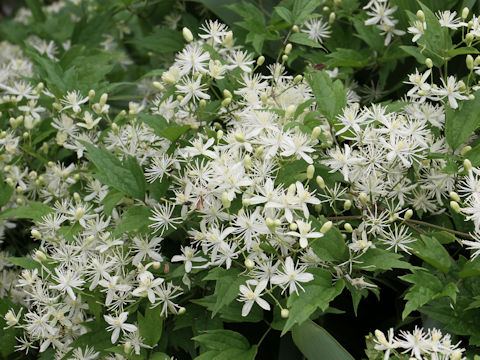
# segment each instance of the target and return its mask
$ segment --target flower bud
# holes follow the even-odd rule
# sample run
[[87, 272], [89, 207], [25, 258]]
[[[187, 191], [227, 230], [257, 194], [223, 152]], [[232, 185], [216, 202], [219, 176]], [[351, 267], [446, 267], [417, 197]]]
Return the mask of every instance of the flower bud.
[[257, 58], [257, 66], [262, 66], [265, 60], [265, 57], [263, 56], [261, 56]]
[[350, 233], [353, 232], [353, 229], [350, 223], [345, 223], [344, 225], [344, 229], [348, 232]]
[[346, 200], [344, 203], [344, 210], [346, 211], [350, 210], [350, 209], [352, 205], [352, 204], [351, 200]]
[[270, 231], [274, 232], [275, 230], [275, 222], [274, 220], [270, 218], [266, 218], [266, 224]]
[[251, 200], [248, 198], [243, 198], [242, 201], [242, 205], [245, 206], [249, 206], [251, 204]]
[[292, 32], [295, 33], [299, 33], [299, 31], [300, 31], [298, 26], [297, 25], [293, 25], [292, 28]]
[[107, 93], [103, 93], [100, 98], [100, 101], [99, 102], [102, 107], [105, 105], [108, 99], [108, 95]]
[[207, 104], [206, 100], [205, 99], [201, 99], [199, 102], [199, 107], [201, 108], [205, 108]]
[[473, 148], [470, 146], [466, 146], [462, 148], [461, 152], [461, 156], [463, 156], [471, 150]]
[[161, 265], [161, 263], [157, 261], [153, 262], [152, 265], [153, 269], [157, 270], [160, 269]]
[[222, 204], [226, 209], [230, 208], [231, 204], [231, 202], [229, 198], [228, 199], [228, 194], [227, 192], [223, 192], [222, 195], [222, 200], [221, 198]]
[[289, 43], [285, 46], [285, 51], [284, 51], [286, 55], [289, 55], [292, 49], [292, 45], [293, 44]]
[[314, 207], [315, 211], [318, 213], [320, 213], [322, 209], [322, 204], [316, 204]]
[[469, 94], [468, 97], [469, 100], [474, 100], [475, 99], [475, 95], [473, 94]]
[[294, 78], [294, 82], [298, 84], [299, 83], [303, 80], [303, 76], [299, 74], [300, 75], [298, 75]]
[[222, 106], [225, 107], [226, 107], [231, 104], [232, 100], [232, 98], [228, 97], [229, 98], [225, 98], [221, 103]]
[[467, 44], [471, 44], [471, 43], [474, 39], [474, 35], [472, 33], [468, 33], [467, 35], [466, 33], [465, 40]]
[[315, 127], [312, 131], [312, 137], [313, 139], [317, 139], [320, 135], [322, 131], [322, 129], [319, 126]]
[[38, 240], [39, 239], [41, 238], [41, 234], [38, 230], [34, 229], [30, 231], [32, 232], [31, 233], [32, 237], [33, 237]]
[[88, 96], [90, 101], [93, 101], [94, 98], [96, 93], [95, 94], [95, 90], [91, 89], [90, 91], [89, 89]]
[[332, 221], [327, 221], [327, 222], [323, 224], [320, 230], [320, 232], [324, 234], [328, 232], [332, 227], [333, 224]]
[[246, 260], [245, 258], [244, 264], [246, 268], [250, 270], [254, 268], [255, 264], [254, 261], [248, 258]]
[[287, 309], [281, 309], [281, 317], [285, 319], [289, 317], [289, 310]]
[[316, 179], [316, 181], [318, 185], [321, 189], [325, 189], [326, 186], [324, 180], [321, 176], [317, 176]]
[[470, 54], [466, 56], [466, 65], [467, 69], [471, 70], [469, 71], [473, 70], [474, 66], [474, 60], [473, 58]]
[[425, 22], [425, 15], [423, 11], [422, 10], [418, 10], [416, 14], [417, 18], [422, 22]]
[[376, 331], [375, 329], [375, 335], [378, 341], [381, 345], [388, 346], [388, 341], [387, 341], [385, 336], [383, 332], [377, 329]]
[[222, 139], [224, 134], [223, 130], [218, 130], [217, 133], [217, 140], [221, 140]]
[[232, 98], [232, 94], [228, 89], [224, 89], [223, 92], [224, 97], [227, 98]]
[[43, 262], [47, 260], [47, 258], [44, 252], [40, 250], [37, 250], [35, 253], [35, 257], [41, 262]]
[[469, 13], [469, 9], [466, 7], [464, 7], [461, 14], [462, 19], [464, 20], [468, 17]]
[[247, 168], [247, 169], [251, 167], [252, 163], [252, 161], [250, 155], [246, 154], [243, 161], [245, 168]]
[[238, 130], [236, 131], [234, 136], [235, 136], [236, 141], [241, 142], [245, 142], [245, 140], [246, 140], [244, 135], [242, 131], [240, 130]]
[[410, 219], [413, 215], [413, 211], [412, 209], [408, 209], [405, 213], [404, 218], [406, 220]]
[[449, 193], [450, 198], [455, 201], [457, 202], [461, 202], [461, 200], [459, 196], [456, 192], [453, 191]]
[[476, 57], [474, 61], [474, 65], [476, 66], [480, 65], [480, 55], [476, 56]]
[[130, 341], [126, 341], [123, 346], [123, 349], [126, 354], [129, 354], [132, 350], [133, 347], [131, 342]]
[[470, 171], [471, 171], [473, 167], [469, 159], [465, 159], [463, 163], [465, 170]]
[[165, 89], [165, 88], [160, 82], [156, 81], [155, 80], [152, 84], [154, 87], [161, 91]]
[[184, 38], [187, 42], [192, 42], [193, 40], [193, 35], [191, 31], [186, 27], [185, 26], [182, 30], [182, 34]]
[[332, 24], [335, 20], [336, 18], [336, 14], [333, 12], [331, 12], [329, 16], [329, 24]]
[[284, 54], [282, 57], [282, 62], [286, 62], [288, 59], [288, 55]]
[[433, 60], [432, 62], [431, 58], [427, 58], [425, 61], [425, 65], [429, 68], [432, 68], [433, 66]]
[[450, 206], [456, 213], [460, 213], [461, 211], [461, 209], [458, 203], [457, 202], [452, 200], [451, 202], [450, 200]]
[[186, 308], [184, 307], [180, 307], [178, 310], [178, 314], [181, 315], [185, 314], [186, 312]]
[[292, 222], [289, 226], [290, 230], [295, 231], [298, 229], [298, 225], [297, 224]]
[[294, 114], [296, 110], [296, 106], [294, 105], [289, 105], [286, 110], [285, 113], [285, 117], [287, 118], [291, 118]]
[[367, 203], [368, 201], [368, 197], [366, 193], [362, 192], [359, 195], [359, 200], [363, 203]]
[[306, 175], [307, 173], [307, 179], [310, 180], [313, 178], [315, 170], [315, 167], [313, 165], [309, 165], [307, 168]]

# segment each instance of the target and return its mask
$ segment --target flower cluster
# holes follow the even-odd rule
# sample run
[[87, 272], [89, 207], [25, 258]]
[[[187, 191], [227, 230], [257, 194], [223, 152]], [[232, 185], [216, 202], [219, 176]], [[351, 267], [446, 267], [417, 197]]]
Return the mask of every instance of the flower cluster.
[[434, 328], [427, 331], [422, 328], [415, 327], [414, 331], [400, 331], [400, 335], [396, 336], [392, 327], [387, 333], [388, 339], [382, 331], [375, 330], [374, 349], [383, 352], [385, 360], [389, 359], [392, 355], [409, 354], [411, 359], [416, 359], [420, 360], [427, 359], [439, 359], [462, 360], [467, 358], [462, 355], [466, 350], [459, 347], [460, 343], [452, 344], [452, 340], [450, 334], [442, 334], [442, 331]]

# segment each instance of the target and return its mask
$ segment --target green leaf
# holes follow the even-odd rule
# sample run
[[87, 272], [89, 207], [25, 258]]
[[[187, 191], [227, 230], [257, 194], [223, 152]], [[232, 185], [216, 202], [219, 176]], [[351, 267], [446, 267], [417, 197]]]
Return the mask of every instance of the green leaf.
[[[345, 242], [339, 229], [332, 225], [332, 228], [320, 238], [314, 240], [310, 242], [310, 245], [315, 254], [322, 260], [327, 261], [339, 261], [342, 259], [346, 249]], [[320, 218], [321, 222], [312, 216], [308, 219], [311, 221], [314, 228], [319, 231], [323, 223], [327, 220], [323, 217]]]
[[324, 48], [322, 45], [313, 40], [308, 37], [308, 34], [304, 33], [295, 33], [290, 36], [288, 40], [293, 43], [294, 43], [311, 47], [316, 48]]
[[0, 171], [0, 207], [6, 205], [10, 199], [14, 191], [13, 187], [9, 186], [8, 184], [3, 181], [3, 175]]
[[36, 269], [40, 271], [42, 267], [40, 263], [31, 258], [19, 257], [9, 257], [5, 259], [15, 265], [19, 266], [24, 269], [31, 270], [32, 270]]
[[116, 227], [112, 235], [114, 236], [118, 236], [124, 233], [140, 230], [143, 228], [147, 228], [152, 222], [148, 219], [151, 217], [151, 211], [148, 207], [144, 206], [133, 206], [126, 211], [122, 216], [122, 220]]
[[315, 96], [317, 106], [321, 113], [328, 119], [330, 123], [334, 122], [336, 117], [346, 105], [346, 91], [339, 79], [333, 82], [326, 73], [317, 71], [311, 75], [306, 77], [308, 83], [312, 89]]
[[168, 29], [162, 28], [157, 30], [151, 35], [144, 37], [139, 40], [137, 39], [129, 41], [133, 44], [140, 46], [146, 49], [160, 54], [167, 53], [171, 53], [179, 51], [183, 49], [184, 45], [184, 40], [182, 35], [179, 31]]
[[384, 41], [383, 37], [380, 33], [380, 31], [377, 27], [365, 25], [365, 19], [361, 19], [356, 16], [353, 20], [353, 24], [358, 34], [359, 39], [360, 38], [371, 47], [371, 48], [379, 53], [381, 53], [385, 47], [384, 45]]
[[361, 263], [355, 264], [354, 268], [362, 269], [367, 271], [384, 270], [390, 270], [394, 268], [411, 269], [415, 268], [411, 264], [405, 261], [401, 260], [402, 256], [394, 252], [378, 248], [372, 248], [367, 250], [364, 254], [357, 259]]
[[452, 265], [452, 261], [448, 252], [435, 238], [424, 236], [426, 235], [419, 235], [422, 237], [416, 241], [409, 244], [409, 247], [411, 247], [414, 254], [421, 259], [426, 262], [445, 273], [448, 273]]
[[163, 328], [163, 319], [160, 315], [162, 309], [161, 305], [154, 308], [150, 308], [150, 303], [148, 303], [144, 316], [139, 312], [137, 313], [138, 321], [138, 325], [140, 334], [145, 340], [145, 344], [153, 347], [157, 344], [161, 337]]
[[466, 139], [470, 137], [475, 130], [479, 128], [480, 124], [480, 90], [474, 91], [475, 100], [468, 100], [461, 103], [459, 109], [455, 110], [447, 106], [446, 113], [445, 134], [447, 142], [455, 151]]
[[295, 293], [290, 295], [287, 302], [290, 312], [289, 316], [282, 331], [282, 336], [292, 328], [296, 324], [302, 324], [318, 309], [325, 311], [328, 307], [330, 302], [343, 291], [344, 285], [344, 280], [338, 280], [333, 286], [331, 275], [327, 270], [317, 268], [307, 269], [314, 276], [314, 280], [302, 284], [305, 290], [306, 291], [299, 290], [299, 296]]
[[193, 339], [203, 345], [210, 350], [195, 358], [195, 360], [254, 360], [257, 353], [257, 346], [250, 347], [248, 340], [242, 335], [236, 332], [229, 330], [209, 330], [202, 334], [194, 337]]
[[110, 216], [112, 212], [114, 207], [123, 199], [124, 195], [123, 193], [114, 189], [111, 189], [105, 197], [101, 202], [101, 203], [104, 207], [104, 213], [108, 216]]
[[174, 142], [182, 135], [190, 129], [190, 125], [184, 125], [182, 126], [172, 126], [165, 128], [160, 131], [161, 136], [165, 137], [173, 143]]
[[9, 208], [4, 211], [0, 212], [0, 220], [8, 219], [14, 217], [32, 219], [35, 221], [41, 221], [42, 217], [48, 214], [52, 211], [47, 205], [38, 202], [28, 201], [28, 206], [21, 206], [17, 208]]
[[245, 283], [245, 277], [240, 275], [241, 270], [236, 268], [232, 268], [228, 270], [219, 267], [211, 270], [207, 276], [202, 280], [216, 280], [216, 282], [214, 294], [216, 298], [216, 303], [212, 312], [212, 318], [217, 313], [225, 306], [229, 305], [234, 300], [235, 300], [239, 292], [239, 286]]
[[305, 357], [309, 360], [354, 360], [354, 358], [338, 343], [336, 339], [323, 328], [312, 321], [307, 321], [300, 325], [293, 328], [292, 333], [293, 341]]
[[317, 7], [323, 3], [323, 1], [315, 0], [295, 0], [293, 3], [293, 7], [292, 11], [293, 19], [295, 24], [301, 24], [310, 17], [313, 12]]
[[215, 350], [225, 350], [231, 348], [241, 349], [246, 350], [249, 348], [249, 343], [247, 339], [242, 335], [236, 332], [229, 330], [208, 330], [205, 334], [199, 335], [193, 338], [193, 340], [197, 341], [205, 346], [210, 349]]
[[328, 66], [335, 67], [343, 66], [352, 67], [363, 67], [367, 66], [371, 59], [369, 55], [366, 51], [362, 51], [350, 49], [342, 48], [337, 48], [335, 51], [327, 55], [328, 60], [326, 62]]
[[442, 283], [435, 275], [422, 271], [415, 271], [410, 274], [398, 277], [401, 279], [410, 283], [414, 284], [407, 292], [404, 298], [407, 302], [402, 313], [402, 319], [404, 319], [413, 311], [417, 310], [431, 300], [438, 298], [448, 296], [455, 302], [456, 293], [458, 290], [454, 284], [450, 283], [445, 286]]
[[[243, 304], [237, 301], [233, 301], [228, 305], [223, 307], [219, 312], [220, 318], [226, 322], [259, 322], [263, 320], [263, 309], [258, 306], [253, 306], [249, 314], [245, 317], [241, 315]], [[200, 299], [191, 300], [191, 302], [205, 307], [211, 312], [213, 312], [218, 298], [214, 295], [210, 295]]]
[[447, 52], [447, 56], [451, 58], [452, 58], [459, 55], [474, 54], [478, 54], [480, 53], [476, 48], [472, 47], [460, 47], [462, 48], [451, 49]]
[[156, 352], [158, 353], [153, 353], [149, 358], [149, 360], [170, 360], [171, 358], [170, 356], [162, 352]]
[[274, 9], [275, 12], [290, 25], [292, 25], [294, 24], [292, 12], [290, 10], [283, 6], [276, 6]]
[[480, 257], [478, 257], [474, 259], [466, 262], [463, 267], [461, 271], [459, 273], [459, 277], [464, 278], [475, 276], [480, 276]]
[[98, 172], [95, 177], [99, 179], [103, 183], [111, 186], [118, 190], [123, 192], [127, 195], [135, 198], [143, 200], [145, 196], [146, 185], [142, 170], [138, 164], [136, 159], [130, 157], [122, 164], [119, 159], [115, 157], [112, 153], [105, 149], [101, 149], [96, 147], [90, 143], [82, 141], [82, 144], [87, 148], [87, 156], [94, 164], [97, 168]]
[[39, 0], [26, 0], [25, 2], [28, 7], [31, 11], [34, 19], [37, 22], [41, 22], [45, 21], [45, 14], [44, 14], [40, 3]]

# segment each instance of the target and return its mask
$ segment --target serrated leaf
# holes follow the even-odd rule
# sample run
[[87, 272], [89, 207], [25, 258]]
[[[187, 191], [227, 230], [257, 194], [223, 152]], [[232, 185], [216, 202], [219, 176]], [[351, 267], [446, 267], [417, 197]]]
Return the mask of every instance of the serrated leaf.
[[110, 216], [112, 212], [114, 207], [123, 199], [124, 195], [123, 193], [115, 189], [111, 189], [105, 197], [100, 203], [104, 206], [104, 213], [108, 216]]
[[450, 283], [445, 286], [442, 283], [436, 276], [424, 271], [415, 271], [410, 274], [398, 277], [401, 279], [410, 283], [414, 284], [407, 292], [404, 298], [407, 302], [402, 313], [402, 319], [404, 319], [413, 311], [417, 310], [431, 300], [438, 298], [448, 296], [455, 302], [456, 292], [458, 290], [454, 284]]
[[152, 308], [148, 303], [144, 316], [139, 312], [137, 313], [138, 319], [138, 325], [140, 334], [144, 339], [145, 344], [153, 347], [157, 344], [161, 337], [163, 328], [163, 317], [160, 316], [163, 307], [159, 306]]
[[124, 233], [140, 230], [143, 228], [147, 228], [152, 222], [148, 219], [151, 217], [151, 211], [148, 207], [144, 206], [133, 206], [126, 211], [122, 216], [122, 220], [116, 227], [112, 235], [114, 236], [118, 236]]
[[32, 270], [36, 269], [40, 271], [42, 267], [40, 263], [31, 258], [19, 257], [9, 257], [5, 259], [15, 265], [19, 266], [24, 269], [31, 270]]
[[452, 261], [448, 252], [435, 238], [424, 236], [426, 235], [421, 235], [421, 238], [416, 241], [409, 244], [409, 246], [414, 254], [421, 259], [426, 262], [445, 273], [448, 273], [452, 265]]
[[214, 294], [216, 297], [216, 303], [212, 312], [212, 317], [220, 311], [225, 306], [231, 303], [238, 295], [240, 285], [244, 284], [246, 279], [240, 275], [241, 270], [236, 268], [231, 268], [228, 270], [219, 267], [211, 270], [207, 276], [202, 280], [216, 280], [215, 290]]
[[143, 172], [137, 162], [137, 160], [132, 157], [128, 158], [124, 163], [124, 164], [109, 151], [105, 149], [98, 148], [90, 143], [82, 141], [82, 144], [87, 148], [87, 156], [94, 164], [98, 170], [98, 173], [94, 176], [103, 183], [111, 186], [131, 197], [143, 200], [145, 196], [145, 192], [146, 186]]
[[28, 201], [28, 206], [21, 206], [17, 208], [10, 208], [0, 212], [0, 220], [8, 219], [14, 217], [32, 219], [35, 221], [41, 221], [42, 217], [50, 213], [52, 209], [46, 205], [38, 202]]
[[311, 75], [306, 77], [308, 83], [312, 89], [315, 96], [317, 106], [321, 113], [332, 123], [335, 121], [336, 117], [346, 105], [346, 91], [344, 88], [342, 83], [338, 80], [333, 82], [325, 72], [316, 71]]
[[308, 34], [304, 33], [295, 33], [290, 36], [288, 40], [293, 43], [294, 43], [311, 47], [316, 48], [324, 48], [322, 45], [313, 40], [308, 37]]
[[364, 254], [356, 260], [360, 263], [355, 264], [355, 268], [362, 269], [367, 271], [384, 270], [390, 270], [394, 268], [411, 269], [415, 268], [411, 264], [405, 261], [399, 260], [403, 257], [401, 255], [390, 251], [378, 248], [372, 248], [367, 250]]
[[274, 9], [274, 10], [281, 18], [285, 20], [288, 24], [293, 25], [293, 16], [291, 11], [285, 7], [283, 6], [276, 6]]
[[[346, 249], [345, 242], [339, 229], [332, 225], [332, 228], [320, 238], [314, 240], [310, 242], [310, 245], [315, 254], [322, 260], [327, 261], [338, 261], [342, 259]], [[319, 219], [323, 222], [320, 222], [312, 216], [310, 216], [309, 220], [312, 221], [312, 225], [318, 232], [321, 228], [322, 224], [326, 222], [326, 219], [322, 217]]]
[[446, 108], [445, 136], [448, 143], [453, 149], [457, 149], [467, 138], [471, 136], [474, 131], [480, 127], [480, 89], [473, 93], [475, 100], [467, 100], [461, 103], [458, 109], [455, 110], [449, 107]]
[[307, 321], [300, 325], [295, 327], [292, 332], [293, 341], [305, 357], [308, 360], [355, 360], [338, 342], [338, 341], [323, 328], [312, 321]]
[[209, 330], [204, 333], [193, 338], [193, 339], [203, 345], [210, 350], [195, 358], [195, 360], [254, 360], [257, 353], [257, 346], [250, 347], [248, 340], [242, 335], [236, 332], [229, 330]]
[[308, 320], [311, 314], [318, 309], [325, 311], [328, 307], [330, 302], [343, 291], [344, 285], [344, 280], [339, 280], [333, 285], [331, 275], [328, 271], [323, 269], [314, 268], [307, 271], [314, 275], [314, 280], [303, 284], [305, 291], [299, 290], [299, 296], [295, 293], [290, 295], [287, 302], [290, 312], [289, 316], [282, 331], [282, 336], [296, 324], [301, 324], [307, 320]]

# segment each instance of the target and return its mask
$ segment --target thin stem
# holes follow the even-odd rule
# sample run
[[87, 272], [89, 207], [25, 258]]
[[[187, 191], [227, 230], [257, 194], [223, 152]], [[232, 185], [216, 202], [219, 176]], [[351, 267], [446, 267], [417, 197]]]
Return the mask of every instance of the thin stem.
[[269, 327], [262, 336], [259, 341], [257, 345], [257, 346], [261, 346], [260, 345], [263, 341], [272, 328], [271, 327], [270, 325]]
[[434, 228], [440, 230], [452, 233], [460, 236], [469, 238], [473, 238], [474, 237], [470, 234], [451, 229], [441, 226], [433, 224], [432, 224], [418, 220], [408, 219], [410, 220], [405, 220], [405, 223], [411, 223]]

